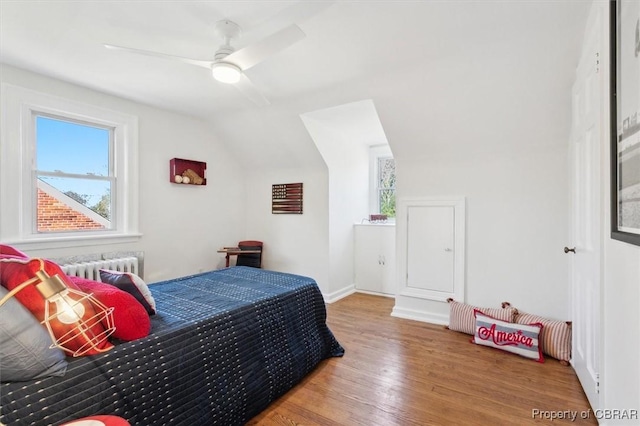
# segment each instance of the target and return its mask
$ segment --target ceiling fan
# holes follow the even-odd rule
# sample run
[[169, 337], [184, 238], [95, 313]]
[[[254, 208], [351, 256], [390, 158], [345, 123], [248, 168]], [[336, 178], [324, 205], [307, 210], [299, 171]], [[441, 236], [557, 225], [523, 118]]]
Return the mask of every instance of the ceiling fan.
[[103, 45], [108, 49], [117, 50], [178, 61], [210, 69], [214, 79], [220, 82], [234, 85], [243, 94], [259, 106], [267, 106], [269, 102], [247, 77], [244, 72], [255, 65], [304, 38], [305, 34], [297, 25], [293, 24], [255, 43], [236, 51], [231, 45], [231, 41], [238, 38], [241, 32], [240, 26], [229, 20], [221, 20], [216, 23], [214, 29], [216, 34], [224, 40], [216, 52], [213, 60], [201, 60], [172, 55], [159, 52], [145, 50], [108, 44]]

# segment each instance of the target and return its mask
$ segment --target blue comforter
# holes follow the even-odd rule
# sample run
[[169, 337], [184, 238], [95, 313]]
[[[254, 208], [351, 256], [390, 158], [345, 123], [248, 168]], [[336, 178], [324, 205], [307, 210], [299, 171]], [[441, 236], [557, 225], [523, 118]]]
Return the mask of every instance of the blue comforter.
[[8, 425], [55, 425], [81, 417], [98, 414], [113, 414], [127, 419], [133, 426], [170, 425], [242, 425], [296, 384], [324, 358], [343, 355], [344, 351], [327, 327], [324, 301], [316, 283], [311, 278], [245, 267], [234, 267], [153, 284], [150, 288], [157, 305], [157, 314], [152, 317], [152, 332], [148, 337], [134, 341], [118, 343], [115, 348], [105, 354], [72, 359], [64, 378], [50, 377], [39, 381], [0, 384], [1, 422]]

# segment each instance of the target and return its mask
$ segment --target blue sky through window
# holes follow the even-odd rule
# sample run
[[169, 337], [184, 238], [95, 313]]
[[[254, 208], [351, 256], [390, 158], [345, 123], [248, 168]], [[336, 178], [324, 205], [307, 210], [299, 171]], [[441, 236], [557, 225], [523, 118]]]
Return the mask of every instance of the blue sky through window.
[[[36, 116], [36, 156], [37, 168], [39, 172], [63, 172], [69, 174], [104, 176], [109, 176], [109, 162], [110, 130], [103, 128], [41, 116]], [[110, 181], [63, 177], [40, 176], [39, 178], [62, 192], [73, 191], [79, 194], [88, 196], [87, 205], [91, 206], [98, 202], [103, 195], [109, 192]]]

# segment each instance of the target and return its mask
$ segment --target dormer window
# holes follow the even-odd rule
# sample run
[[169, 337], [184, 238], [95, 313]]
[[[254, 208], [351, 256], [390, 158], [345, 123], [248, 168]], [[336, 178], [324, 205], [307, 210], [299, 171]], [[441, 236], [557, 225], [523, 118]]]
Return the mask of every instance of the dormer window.
[[370, 203], [371, 213], [378, 214], [384, 214], [390, 219], [395, 219], [396, 211], [396, 185], [395, 162], [390, 149], [388, 145], [378, 145], [370, 147], [370, 170], [371, 180]]

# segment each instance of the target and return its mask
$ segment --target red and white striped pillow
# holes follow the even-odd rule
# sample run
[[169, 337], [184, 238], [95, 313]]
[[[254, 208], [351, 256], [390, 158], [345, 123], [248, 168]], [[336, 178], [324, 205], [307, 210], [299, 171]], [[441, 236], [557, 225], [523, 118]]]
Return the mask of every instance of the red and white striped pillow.
[[512, 323], [517, 312], [515, 308], [508, 307], [500, 308], [483, 308], [474, 306], [456, 301], [450, 298], [446, 301], [449, 303], [450, 311], [448, 328], [453, 331], [457, 331], [472, 335], [475, 335], [476, 322], [473, 310], [477, 310], [496, 319]]
[[[514, 321], [519, 324], [540, 323], [543, 325], [540, 335], [540, 346], [544, 354], [559, 360], [563, 364], [567, 366], [571, 358], [572, 338], [572, 331], [571, 322], [553, 320], [535, 315], [518, 311]], [[507, 309], [513, 309], [508, 302], [503, 302], [503, 307]]]

